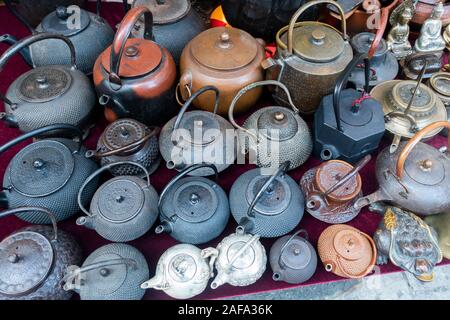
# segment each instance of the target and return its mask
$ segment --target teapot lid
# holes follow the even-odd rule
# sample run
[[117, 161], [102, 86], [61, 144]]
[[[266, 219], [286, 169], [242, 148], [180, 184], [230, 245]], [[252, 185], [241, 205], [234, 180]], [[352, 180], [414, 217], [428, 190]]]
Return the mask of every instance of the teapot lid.
[[278, 141], [284, 141], [293, 138], [297, 134], [298, 130], [298, 124], [293, 112], [287, 108], [279, 107], [269, 107], [267, 111], [261, 113], [257, 121], [257, 125], [262, 135], [271, 140], [271, 130], [277, 130], [278, 134]]
[[129, 177], [116, 177], [104, 183], [97, 191], [98, 199], [97, 205], [100, 215], [108, 221], [115, 223], [123, 223], [132, 219], [140, 213], [144, 205], [145, 197], [144, 191], [140, 185]]
[[168, 24], [176, 22], [185, 17], [189, 12], [191, 8], [191, 4], [189, 0], [135, 0], [133, 3], [133, 7], [140, 6], [144, 6], [150, 9], [153, 15], [153, 20], [154, 24]]
[[294, 237], [283, 251], [281, 254], [281, 261], [288, 267], [292, 269], [304, 269], [311, 262], [312, 256], [311, 250], [307, 243], [302, 239], [298, 237]]
[[[357, 34], [351, 39], [351, 44], [357, 53], [367, 53], [369, 50], [375, 37], [375, 33], [366, 32], [362, 32]], [[378, 46], [375, 51], [373, 56], [378, 57], [382, 56], [387, 53], [388, 49], [387, 42], [383, 39], [381, 39]]]
[[[425, 84], [421, 83], [415, 96], [411, 106], [410, 113], [412, 115], [415, 117], [421, 117], [426, 116], [432, 113], [435, 105], [436, 96], [433, 93]], [[400, 111], [404, 111], [407, 107], [413, 95], [414, 90], [417, 84], [417, 81], [401, 81], [393, 87], [391, 94], [391, 99], [392, 103], [395, 108]]]
[[196, 275], [198, 267], [196, 262], [194, 258], [190, 255], [182, 252], [177, 254], [172, 257], [168, 264], [168, 273], [171, 279], [175, 280], [174, 281], [183, 283], [192, 280]]
[[255, 58], [258, 52], [258, 46], [257, 42], [251, 35], [244, 31], [236, 28], [228, 27], [216, 27], [204, 31], [194, 38], [191, 42], [190, 49], [193, 56], [199, 63], [209, 68], [219, 70], [234, 70], [244, 67], [252, 62]]
[[55, 66], [45, 66], [44, 67], [40, 67], [31, 70], [19, 77], [18, 81], [20, 85], [16, 87], [16, 93], [19, 98], [25, 101], [36, 103], [46, 102], [54, 99], [60, 96], [70, 88], [72, 81], [71, 75], [65, 69]]
[[46, 139], [30, 144], [16, 154], [9, 167], [9, 180], [15, 190], [23, 195], [30, 197], [40, 197], [52, 194], [60, 189], [65, 185], [72, 175], [74, 170], [74, 159], [71, 151], [62, 142]]
[[450, 74], [446, 72], [438, 72], [433, 75], [430, 79], [430, 86], [437, 92], [442, 95], [446, 97], [450, 97]]
[[146, 131], [147, 127], [141, 123], [133, 119], [120, 119], [108, 125], [104, 132], [102, 141], [109, 150], [115, 150], [134, 142], [142, 139], [146, 135]]
[[0, 293], [9, 296], [20, 296], [28, 294], [39, 286], [45, 281], [52, 269], [54, 260], [54, 250], [49, 240], [44, 236], [36, 232], [28, 231], [20, 231], [4, 239], [0, 244]]
[[355, 261], [359, 260], [369, 253], [373, 254], [370, 242], [356, 230], [352, 228], [346, 228], [341, 230], [336, 233], [333, 239], [333, 245], [337, 253], [344, 259], [348, 261]]
[[221, 128], [219, 121], [216, 119], [217, 115], [209, 112], [195, 110], [195, 111], [186, 112], [183, 116], [178, 128], [183, 129], [189, 132], [189, 135], [183, 137], [183, 141], [187, 140], [186, 141], [191, 144], [200, 146], [208, 144], [214, 142], [218, 138], [219, 134], [215, 134], [211, 135], [211, 133], [219, 133]]
[[[84, 30], [90, 25], [91, 19], [88, 12], [82, 9], [74, 10], [67, 10], [70, 8], [63, 6], [58, 6], [56, 10], [47, 15], [42, 21], [41, 26], [44, 32], [57, 33], [66, 36], [72, 36]], [[71, 16], [76, 14], [79, 14], [79, 18], [73, 19]]]
[[[241, 255], [236, 258], [232, 265], [234, 269], [242, 270], [250, 268], [253, 264], [255, 260], [256, 256], [255, 250], [251, 244]], [[241, 249], [246, 245], [247, 241], [240, 239], [232, 243], [231, 243], [227, 249], [226, 256], [228, 261], [231, 261]]]

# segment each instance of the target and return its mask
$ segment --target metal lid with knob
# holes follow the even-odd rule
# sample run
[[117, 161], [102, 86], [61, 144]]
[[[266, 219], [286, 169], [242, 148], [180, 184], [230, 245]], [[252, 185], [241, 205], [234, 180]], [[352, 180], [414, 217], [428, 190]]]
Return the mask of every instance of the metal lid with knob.
[[450, 74], [447, 72], [437, 72], [429, 79], [428, 84], [429, 87], [432, 88], [437, 95], [446, 106], [450, 105]]
[[191, 4], [189, 0], [134, 0], [132, 7], [140, 6], [144, 6], [150, 9], [153, 15], [155, 24], [160, 25], [174, 23], [182, 19], [188, 14], [191, 9]]
[[84, 30], [90, 25], [91, 19], [88, 12], [82, 9], [71, 6], [69, 7], [62, 6], [58, 6], [56, 10], [47, 15], [41, 23], [42, 28], [44, 32], [49, 32], [54, 33], [61, 34], [65, 36], [72, 36], [79, 33]]

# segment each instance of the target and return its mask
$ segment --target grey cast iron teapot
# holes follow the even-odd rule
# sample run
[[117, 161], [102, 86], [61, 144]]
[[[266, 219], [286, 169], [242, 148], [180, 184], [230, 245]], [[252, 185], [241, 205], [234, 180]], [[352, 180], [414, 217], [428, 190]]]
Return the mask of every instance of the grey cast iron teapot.
[[[158, 215], [158, 195], [155, 189], [151, 186], [149, 174], [145, 167], [137, 163], [125, 161], [110, 164], [103, 167], [92, 173], [86, 180], [80, 188], [78, 192], [78, 204], [81, 209], [86, 215], [78, 218], [76, 222], [79, 225], [94, 229], [100, 235], [104, 238], [116, 242], [125, 242], [134, 240], [145, 234], [152, 226], [156, 220]], [[141, 169], [145, 174], [147, 178], [147, 182], [140, 178], [135, 176], [118, 176], [109, 180], [100, 186], [92, 198], [89, 212], [84, 206], [82, 201], [85, 188], [103, 172], [111, 169], [113, 167], [123, 165], [135, 166]]]
[[[3, 207], [14, 208], [24, 206], [43, 207], [55, 213], [55, 217], [59, 221], [69, 218], [78, 212], [77, 195], [79, 189], [86, 178], [98, 168], [97, 164], [84, 156], [86, 151], [80, 143], [66, 138], [50, 138], [31, 143], [17, 153], [7, 166], [3, 180], [3, 190], [0, 194], [0, 203]], [[0, 155], [11, 147], [25, 140], [48, 132], [53, 130], [66, 131], [76, 134], [81, 142], [82, 134], [78, 128], [68, 125], [54, 125], [34, 130], [15, 139], [0, 147]], [[47, 215], [39, 211], [25, 214], [17, 214], [20, 219], [36, 224], [47, 224], [51, 222]], [[91, 198], [96, 188], [96, 179], [86, 190], [82, 200], [84, 204]]]

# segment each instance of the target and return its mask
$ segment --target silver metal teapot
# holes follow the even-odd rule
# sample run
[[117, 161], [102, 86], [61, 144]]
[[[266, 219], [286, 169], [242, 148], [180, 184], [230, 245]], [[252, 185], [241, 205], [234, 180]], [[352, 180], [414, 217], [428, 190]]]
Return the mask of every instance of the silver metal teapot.
[[[151, 186], [149, 174], [145, 167], [137, 163], [126, 161], [109, 164], [92, 173], [85, 181], [78, 191], [78, 204], [80, 208], [86, 215], [78, 218], [76, 222], [78, 225], [93, 229], [104, 238], [116, 242], [126, 242], [134, 240], [142, 236], [152, 227], [158, 216], [158, 195], [155, 189]], [[112, 167], [121, 165], [136, 166], [146, 173], [147, 183], [141, 178], [134, 176], [119, 176], [109, 180], [100, 186], [92, 198], [89, 212], [84, 206], [82, 202], [84, 191], [87, 186], [103, 172], [111, 169]]]
[[217, 256], [217, 250], [213, 248], [209, 248], [202, 250], [191, 244], [178, 244], [166, 250], [160, 258], [157, 265], [155, 276], [149, 280], [141, 284], [141, 288], [146, 289], [152, 289], [164, 291], [168, 295], [177, 299], [188, 299], [200, 294], [206, 289], [209, 279], [213, 277], [213, 268], [215, 260]]
[[[308, 235], [306, 231], [302, 229], [291, 235], [287, 235], [277, 240], [270, 249], [269, 260], [273, 273], [272, 277], [274, 281], [283, 281], [292, 284], [300, 284], [310, 279], [315, 273], [317, 266], [317, 255], [315, 249], [308, 241]], [[298, 235], [302, 233], [302, 237]]]
[[211, 284], [211, 289], [216, 289], [220, 286], [227, 283], [233, 286], [248, 286], [260, 279], [266, 269], [267, 257], [265, 249], [259, 240], [259, 235], [254, 235], [246, 234], [241, 228], [237, 228], [235, 233], [224, 238], [217, 246], [217, 258], [215, 262], [215, 267], [217, 271], [217, 275]]
[[379, 190], [356, 201], [354, 205], [357, 209], [379, 201], [386, 201], [407, 210], [424, 216], [436, 214], [450, 210], [450, 161], [448, 154], [420, 141], [431, 132], [443, 127], [450, 128], [450, 122], [442, 121], [428, 125], [417, 133], [407, 142], [401, 142], [398, 149], [392, 154], [388, 146], [378, 156], [376, 164], [376, 174], [379, 185]]
[[[285, 85], [277, 81], [271, 80], [267, 80], [253, 83], [241, 89], [234, 98], [228, 111], [229, 119], [233, 126], [238, 129], [239, 140], [242, 154], [250, 152], [250, 156], [256, 155], [256, 164], [260, 167], [265, 167], [290, 161], [290, 165], [289, 170], [298, 167], [307, 161], [312, 151], [312, 139], [309, 128], [306, 123], [299, 115], [299, 111], [292, 101], [289, 91]], [[279, 106], [272, 106], [261, 108], [248, 117], [243, 126], [239, 126], [235, 121], [233, 115], [234, 107], [239, 99], [247, 92], [257, 87], [274, 85], [284, 90], [292, 110]], [[279, 150], [274, 153], [273, 150]]]
[[[219, 90], [213, 86], [205, 86], [197, 91], [188, 99], [180, 110], [178, 116], [171, 119], [163, 128], [160, 135], [159, 142], [160, 151], [169, 169], [174, 169], [181, 170], [192, 164], [206, 162], [215, 164], [219, 173], [224, 170], [236, 160], [236, 150], [234, 140], [234, 129], [232, 125], [222, 117], [216, 114], [219, 101]], [[198, 96], [207, 91], [215, 91], [215, 98], [214, 113], [198, 110], [186, 112], [187, 109]], [[210, 174], [210, 170], [206, 168], [203, 170], [196, 170], [189, 175], [206, 176]], [[212, 150], [215, 155], [212, 157]]]
[[[158, 234], [165, 232], [170, 234], [173, 238], [182, 243], [199, 244], [208, 242], [218, 237], [224, 230], [229, 220], [230, 212], [228, 198], [225, 192], [217, 183], [218, 175], [217, 168], [212, 164], [197, 164], [188, 167], [178, 174], [175, 178], [171, 180], [161, 193], [159, 201], [160, 220], [161, 224], [154, 230]], [[188, 174], [201, 168], [210, 168], [215, 174], [216, 178], [215, 182], [203, 177], [184, 177]]]
[[[84, 156], [86, 151], [79, 142], [64, 138], [51, 138], [36, 141], [25, 147], [17, 153], [7, 166], [3, 180], [3, 190], [0, 194], [0, 204], [4, 207], [13, 208], [25, 206], [43, 207], [55, 213], [56, 221], [65, 220], [78, 212], [77, 195], [79, 189], [88, 176], [98, 168], [97, 164]], [[15, 139], [0, 147], [0, 154], [15, 145], [30, 138], [46, 133], [53, 130], [66, 131], [76, 134], [80, 142], [82, 138], [82, 132], [74, 126], [61, 124], [49, 126], [34, 130]], [[36, 224], [47, 224], [52, 221], [46, 215], [39, 211], [25, 214], [17, 214], [20, 219]], [[94, 180], [86, 190], [81, 203], [86, 204], [95, 192], [98, 182]]]
[[5, 217], [14, 214], [34, 212], [39, 212], [48, 216], [52, 223], [52, 227], [36, 225], [19, 230], [8, 236], [0, 242], [0, 300], [69, 300], [72, 294], [63, 290], [61, 283], [64, 275], [64, 271], [69, 265], [81, 263], [81, 249], [72, 236], [65, 232], [57, 229], [57, 224], [54, 216], [49, 210], [39, 207], [20, 207], [0, 212], [0, 217]]
[[230, 191], [230, 207], [232, 215], [239, 225], [239, 228], [251, 234], [257, 234], [263, 237], [279, 237], [284, 235], [293, 230], [298, 224], [303, 217], [304, 209], [304, 195], [297, 183], [289, 176], [285, 173], [289, 165], [289, 161], [285, 162], [270, 176], [262, 174], [261, 169], [256, 169], [250, 170], [240, 176], [234, 183]]
[[[66, 46], [69, 51], [67, 58], [70, 62], [70, 66], [54, 64], [35, 68], [26, 72], [17, 78], [9, 87], [5, 96], [0, 95], [0, 99], [4, 101], [5, 112], [0, 113], [0, 119], [4, 120], [10, 127], [18, 127], [21, 131], [26, 132], [48, 125], [63, 123], [73, 125], [86, 130], [91, 123], [91, 118], [96, 102], [96, 97], [93, 86], [87, 76], [77, 69], [77, 63], [74, 46], [68, 38], [58, 34], [40, 33], [25, 38], [4, 52], [0, 59], [0, 71], [11, 57], [21, 50], [37, 42], [54, 41], [62, 46]], [[48, 56], [53, 57], [56, 53], [52, 51]]]
[[146, 291], [140, 288], [140, 284], [149, 277], [149, 272], [146, 260], [142, 253], [132, 246], [121, 243], [115, 243], [103, 246], [91, 253], [81, 267], [74, 265], [68, 267], [65, 271], [65, 275], [63, 280], [64, 290], [69, 291], [73, 290], [80, 295], [81, 300], [141, 300]]

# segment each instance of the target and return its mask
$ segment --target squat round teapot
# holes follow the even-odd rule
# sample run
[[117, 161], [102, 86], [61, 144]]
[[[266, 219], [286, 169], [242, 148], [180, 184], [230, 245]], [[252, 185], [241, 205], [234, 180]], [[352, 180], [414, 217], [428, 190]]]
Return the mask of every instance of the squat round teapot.
[[81, 259], [81, 249], [72, 236], [63, 231], [57, 229], [57, 224], [54, 216], [48, 209], [37, 207], [20, 207], [0, 212], [0, 218], [13, 214], [36, 212], [47, 215], [53, 226], [41, 226], [37, 225], [25, 228], [15, 232], [4, 239], [0, 243], [0, 300], [69, 300], [72, 294], [63, 290], [61, 283], [65, 268], [70, 265], [79, 263]]
[[[124, 161], [107, 165], [92, 173], [85, 181], [78, 191], [78, 204], [80, 208], [86, 215], [78, 218], [76, 222], [78, 225], [93, 229], [104, 238], [114, 242], [126, 242], [134, 240], [144, 235], [152, 226], [156, 220], [158, 215], [158, 195], [155, 189], [151, 185], [148, 171], [140, 164], [128, 161]], [[108, 170], [112, 167], [121, 165], [136, 166], [144, 172], [147, 178], [147, 184], [141, 178], [134, 176], [119, 176], [109, 180], [99, 187], [92, 198], [89, 212], [83, 205], [82, 200], [85, 188], [104, 171]]]
[[[260, 167], [267, 167], [279, 163], [290, 161], [290, 166], [288, 170], [294, 169], [306, 162], [312, 151], [312, 139], [309, 128], [306, 123], [298, 114], [298, 109], [293, 103], [288, 90], [285, 85], [277, 81], [269, 80], [258, 82], [249, 85], [240, 90], [231, 103], [228, 113], [229, 119], [233, 126], [238, 129], [240, 145], [243, 153], [249, 152], [251, 157], [256, 156], [256, 164]], [[288, 97], [289, 103], [292, 110], [278, 106], [272, 106], [261, 108], [249, 116], [242, 127], [235, 122], [233, 114], [234, 108], [239, 99], [248, 91], [258, 87], [267, 85], [274, 85], [283, 89]]]
[[120, 243], [113, 243], [101, 247], [90, 254], [81, 267], [74, 265], [67, 267], [65, 271], [65, 275], [63, 280], [64, 290], [69, 291], [73, 290], [80, 295], [81, 300], [141, 300], [146, 291], [140, 288], [140, 284], [148, 278], [149, 274], [148, 266], [145, 257], [135, 248], [129, 245]]
[[[0, 203], [3, 207], [14, 208], [21, 206], [43, 207], [55, 213], [55, 218], [59, 221], [69, 218], [78, 212], [77, 193], [85, 179], [98, 168], [97, 164], [84, 156], [86, 151], [79, 142], [63, 138], [52, 138], [37, 141], [30, 144], [17, 153], [7, 166], [3, 180], [3, 190], [0, 194]], [[78, 128], [68, 125], [53, 125], [34, 130], [15, 139], [0, 147], [0, 154], [15, 145], [32, 137], [38, 136], [53, 130], [66, 131], [75, 133], [81, 142], [82, 134]], [[47, 216], [41, 212], [34, 212], [30, 214], [17, 214], [20, 219], [36, 224], [47, 224], [51, 222]], [[96, 179], [85, 192], [82, 202], [86, 204], [96, 190]]]
[[209, 279], [214, 276], [213, 268], [214, 262], [217, 256], [217, 250], [213, 248], [209, 248], [202, 250], [190, 244], [178, 244], [166, 250], [160, 258], [157, 265], [155, 275], [153, 278], [141, 284], [141, 289], [152, 289], [164, 291], [168, 295], [177, 299], [188, 299], [200, 294], [206, 289]]
[[77, 69], [77, 63], [74, 46], [68, 38], [61, 35], [46, 33], [40, 33], [25, 38], [4, 52], [0, 59], [0, 71], [14, 54], [34, 43], [51, 40], [66, 46], [70, 51], [70, 66], [57, 65], [57, 61], [53, 65], [43, 66], [27, 71], [16, 79], [9, 87], [5, 96], [0, 95], [5, 104], [5, 112], [0, 113], [0, 118], [10, 126], [19, 128], [24, 133], [41, 127], [60, 123], [73, 125], [85, 130], [91, 123], [91, 118], [96, 98], [94, 90], [87, 76]]
[[431, 146], [419, 141], [432, 132], [443, 127], [450, 128], [450, 123], [446, 121], [431, 124], [421, 130], [407, 142], [401, 142], [398, 149], [392, 154], [388, 146], [378, 156], [376, 164], [376, 174], [379, 185], [379, 190], [356, 201], [355, 208], [361, 208], [374, 202], [383, 201], [390, 202], [402, 208], [420, 215], [429, 215], [441, 213], [450, 209], [450, 169], [450, 160], [447, 155]]
[[[178, 174], [175, 178], [170, 181], [161, 193], [159, 201], [159, 208], [161, 224], [156, 228], [156, 233], [160, 234], [164, 232], [169, 233], [173, 238], [182, 243], [199, 244], [208, 242], [218, 237], [224, 230], [229, 220], [230, 212], [228, 198], [225, 192], [217, 183], [217, 168], [212, 164], [196, 164], [188, 167]], [[199, 169], [200, 168], [209, 168], [216, 174], [216, 180], [215, 182], [203, 177], [185, 177], [188, 173]]]
[[[169, 169], [184, 170], [188, 165], [206, 162], [214, 164], [219, 172], [224, 170], [234, 163], [236, 156], [236, 150], [234, 140], [234, 129], [232, 125], [222, 117], [216, 114], [219, 102], [219, 90], [213, 86], [207, 86], [198, 90], [188, 99], [180, 110], [178, 116], [171, 119], [162, 129], [159, 140], [159, 145], [161, 154]], [[186, 112], [191, 103], [207, 91], [213, 91], [215, 94], [214, 113], [197, 110]], [[211, 170], [205, 169], [196, 170], [190, 175], [203, 176], [211, 175]]]

